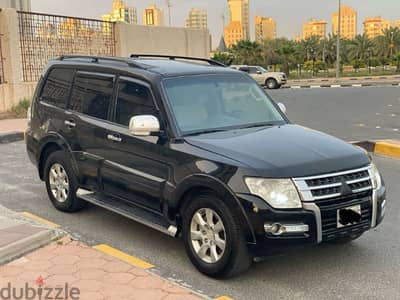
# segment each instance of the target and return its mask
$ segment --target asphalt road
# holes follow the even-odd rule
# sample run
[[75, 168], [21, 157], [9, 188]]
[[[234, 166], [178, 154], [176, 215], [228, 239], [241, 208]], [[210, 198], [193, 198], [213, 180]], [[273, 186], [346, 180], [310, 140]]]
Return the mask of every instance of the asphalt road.
[[[400, 299], [400, 237], [397, 226], [400, 222], [400, 203], [397, 199], [400, 192], [399, 178], [400, 174], [400, 161], [383, 158], [376, 158], [377, 163], [386, 181], [388, 188], [388, 205], [386, 218], [381, 226], [367, 233], [356, 242], [346, 245], [322, 245], [315, 247], [299, 249], [282, 255], [268, 258], [262, 262], [254, 264], [248, 272], [240, 277], [224, 281], [213, 280], [198, 273], [191, 264], [184, 251], [182, 242], [100, 208], [91, 207], [75, 214], [65, 214], [55, 210], [48, 199], [44, 185], [38, 178], [36, 171], [26, 157], [24, 144], [20, 143], [0, 145], [0, 204], [18, 212], [27, 211], [59, 224], [69, 233], [91, 245], [105, 243], [148, 261], [156, 266], [156, 271], [163, 276], [179, 282], [212, 297], [227, 295], [236, 299]], [[355, 123], [346, 119], [351, 117], [359, 118], [361, 123], [370, 118], [375, 121], [374, 113], [369, 111], [363, 104], [370, 105], [371, 111], [390, 112], [400, 112], [399, 90], [390, 88], [373, 90], [368, 88], [364, 89], [282, 90], [273, 92], [274, 98], [287, 104], [291, 119], [301, 124], [335, 134], [345, 139], [396, 138], [397, 132], [373, 130], [366, 127], [351, 126]], [[385, 124], [393, 124], [392, 119], [387, 116], [381, 119]], [[325, 110], [319, 101], [327, 101]], [[383, 102], [378, 106], [375, 101]]]
[[268, 92], [276, 101], [284, 103], [287, 107], [289, 117], [291, 121], [305, 126], [332, 134], [346, 140], [353, 141], [361, 141], [377, 139], [400, 139], [400, 87], [364, 87], [362, 88], [330, 88], [308, 89], [292, 89], [268, 90]]

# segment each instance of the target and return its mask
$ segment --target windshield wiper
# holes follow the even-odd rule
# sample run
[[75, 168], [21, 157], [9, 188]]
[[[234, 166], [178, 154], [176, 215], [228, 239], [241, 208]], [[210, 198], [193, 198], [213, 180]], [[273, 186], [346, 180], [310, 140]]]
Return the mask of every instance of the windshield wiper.
[[260, 127], [271, 127], [277, 125], [274, 123], [258, 123], [256, 124], [252, 124], [240, 127], [237, 129], [244, 129]]
[[186, 134], [184, 135], [185, 137], [190, 136], [194, 136], [204, 134], [220, 132], [227, 131], [227, 129], [209, 129], [211, 130], [206, 130], [198, 131], [191, 133]]

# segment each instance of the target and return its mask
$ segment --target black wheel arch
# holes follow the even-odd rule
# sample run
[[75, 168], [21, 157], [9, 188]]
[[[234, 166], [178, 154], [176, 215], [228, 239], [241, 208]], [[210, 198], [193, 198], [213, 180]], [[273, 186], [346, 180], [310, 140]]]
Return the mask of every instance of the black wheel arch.
[[56, 133], [49, 133], [46, 137], [42, 138], [39, 144], [39, 148], [37, 160], [38, 164], [38, 170], [40, 179], [44, 181], [44, 170], [45, 164], [47, 159], [50, 154], [56, 151], [64, 151], [70, 160], [74, 172], [79, 178], [79, 170], [78, 165], [72, 153], [72, 151], [66, 140], [60, 135]]
[[186, 204], [192, 198], [193, 194], [204, 193], [210, 193], [215, 195], [227, 204], [233, 211], [239, 219], [241, 225], [244, 231], [247, 243], [256, 243], [255, 233], [244, 209], [239, 200], [228, 186], [220, 180], [207, 174], [195, 174], [189, 176], [182, 180], [176, 188], [166, 197], [168, 202], [168, 217], [171, 219], [178, 219], [178, 224], [180, 217], [180, 211]]

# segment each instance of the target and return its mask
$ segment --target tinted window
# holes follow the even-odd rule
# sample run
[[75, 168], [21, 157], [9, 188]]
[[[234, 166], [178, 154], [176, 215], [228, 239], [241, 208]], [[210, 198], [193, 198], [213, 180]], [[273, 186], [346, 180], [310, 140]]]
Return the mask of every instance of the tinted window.
[[116, 123], [123, 125], [128, 126], [131, 118], [138, 115], [155, 115], [156, 111], [150, 91], [147, 87], [131, 81], [121, 80], [119, 82], [117, 103], [116, 110], [116, 115], [115, 119]]
[[72, 83], [74, 74], [74, 70], [70, 69], [59, 68], [51, 70], [43, 88], [41, 96], [42, 100], [46, 102], [54, 105], [60, 107], [65, 108], [67, 100], [69, 95], [70, 87]]
[[107, 119], [108, 113], [112, 99], [113, 89], [114, 77], [110, 76], [97, 76], [94, 74], [78, 73], [76, 77], [70, 102], [70, 109], [101, 119]]
[[258, 70], [259, 72], [258, 68], [254, 67], [250, 67], [249, 69], [249, 73], [252, 74], [257, 74]]

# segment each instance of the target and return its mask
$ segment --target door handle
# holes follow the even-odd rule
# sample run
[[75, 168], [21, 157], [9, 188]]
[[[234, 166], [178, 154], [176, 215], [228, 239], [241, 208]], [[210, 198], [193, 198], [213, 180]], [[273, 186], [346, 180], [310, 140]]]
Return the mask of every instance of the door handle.
[[76, 123], [70, 120], [66, 120], [65, 119], [64, 124], [70, 128], [72, 128], [76, 127]]
[[122, 142], [122, 138], [116, 135], [112, 134], [108, 134], [107, 137], [108, 140], [115, 142]]

